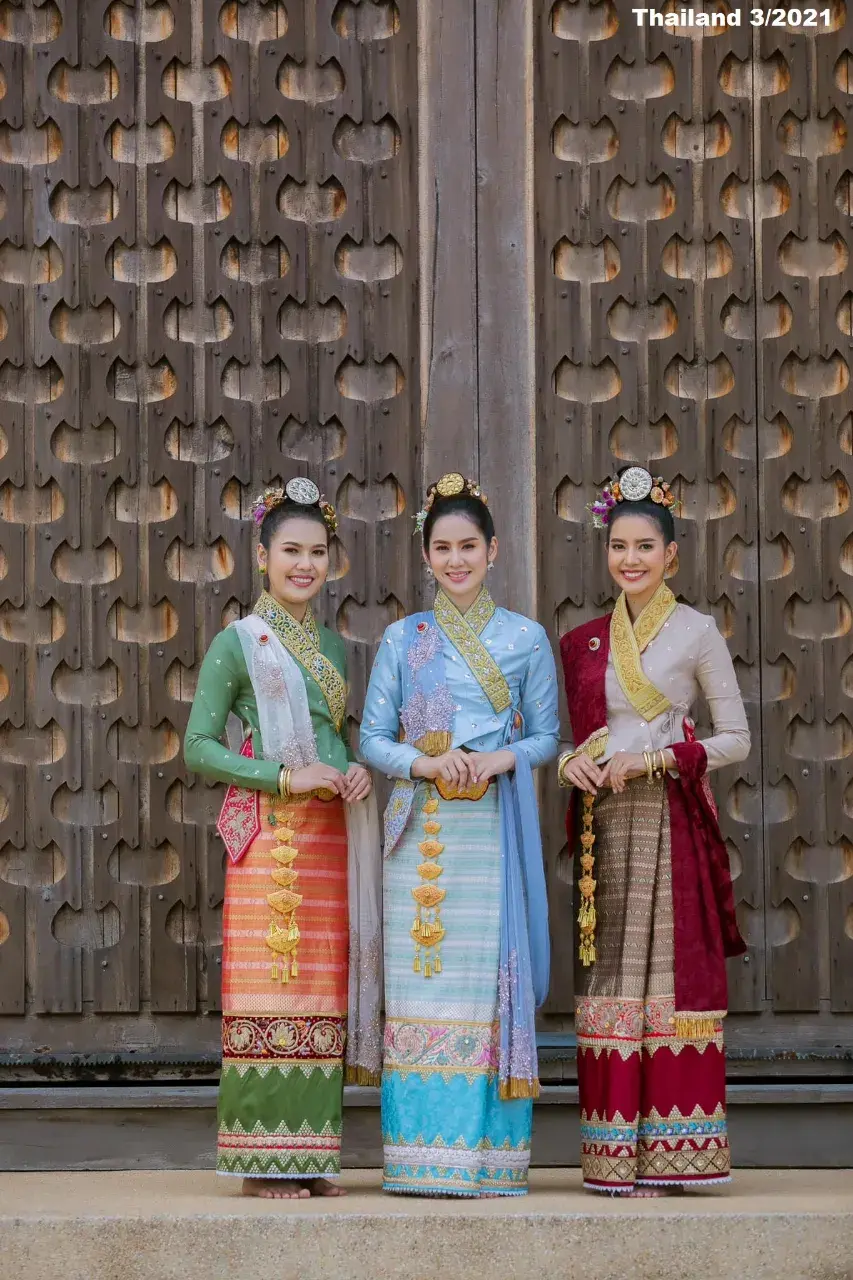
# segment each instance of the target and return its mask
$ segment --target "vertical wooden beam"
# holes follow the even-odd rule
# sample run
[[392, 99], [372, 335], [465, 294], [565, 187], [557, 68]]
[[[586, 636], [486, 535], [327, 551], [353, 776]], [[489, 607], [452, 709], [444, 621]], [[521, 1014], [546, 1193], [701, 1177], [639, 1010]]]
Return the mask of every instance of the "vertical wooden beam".
[[473, 8], [454, 0], [421, 0], [419, 11], [421, 328], [423, 463], [426, 483], [452, 468], [474, 477], [478, 473], [477, 440], [476, 144], [475, 131], [475, 24]]
[[534, 298], [532, 168], [533, 145], [532, 96], [533, 0], [476, 0], [477, 325], [478, 341], [479, 476], [495, 512], [502, 552], [492, 586], [498, 600], [509, 607], [533, 615], [536, 607], [535, 556], [536, 505], [534, 460]]

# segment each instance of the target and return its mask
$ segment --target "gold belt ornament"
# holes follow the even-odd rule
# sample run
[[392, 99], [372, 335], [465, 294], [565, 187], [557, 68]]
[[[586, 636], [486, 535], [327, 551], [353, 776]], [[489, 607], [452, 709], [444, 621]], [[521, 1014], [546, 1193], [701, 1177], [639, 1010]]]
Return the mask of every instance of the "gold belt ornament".
[[[424, 816], [423, 829], [425, 838], [418, 846], [424, 860], [416, 869], [423, 883], [410, 890], [417, 904], [417, 912], [410, 933], [415, 943], [414, 972], [422, 972], [427, 979], [442, 972], [440, 945], [446, 934], [441, 921], [441, 904], [447, 893], [435, 883], [444, 871], [438, 860], [445, 846], [436, 838], [442, 829], [438, 818], [439, 802], [428, 784], [427, 797], [422, 810]], [[423, 950], [423, 965], [421, 956]]]
[[328, 788], [319, 788], [310, 792], [292, 797], [298, 801], [298, 800], [315, 798], [325, 803], [330, 802], [338, 798], [338, 793]]
[[459, 789], [454, 783], [448, 782], [441, 778], [436, 778], [435, 783], [436, 788], [443, 800], [459, 800], [478, 801], [485, 795], [489, 788], [491, 779], [476, 784], [472, 783]]
[[[440, 796], [446, 800], [464, 800], [477, 801], [485, 795], [491, 780], [469, 785], [459, 789], [455, 784], [436, 777], [434, 784]], [[431, 758], [435, 758], [449, 752], [452, 747], [452, 734], [445, 730], [429, 730], [414, 742], [415, 748]], [[468, 755], [471, 751], [464, 746], [460, 749]], [[405, 734], [401, 732], [400, 740], [405, 742]]]

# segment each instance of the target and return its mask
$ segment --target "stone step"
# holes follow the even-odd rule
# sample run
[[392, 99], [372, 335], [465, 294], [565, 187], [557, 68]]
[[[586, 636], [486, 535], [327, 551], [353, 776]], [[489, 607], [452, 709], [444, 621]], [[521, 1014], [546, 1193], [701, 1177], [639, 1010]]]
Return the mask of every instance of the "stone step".
[[[147, 1084], [0, 1088], [0, 1171], [171, 1169], [212, 1169], [216, 1134], [216, 1086]], [[730, 1084], [728, 1092], [730, 1137], [737, 1167], [779, 1168], [788, 1167], [838, 1168], [853, 1165], [853, 1083], [775, 1084]], [[579, 1154], [579, 1125], [577, 1087], [547, 1085], [535, 1106], [532, 1157], [535, 1166], [558, 1167], [576, 1164]], [[344, 1166], [367, 1169], [382, 1163], [378, 1089], [352, 1087], [345, 1090]]]
[[575, 1170], [535, 1170], [528, 1197], [474, 1201], [385, 1196], [375, 1171], [348, 1172], [345, 1180], [351, 1192], [344, 1201], [271, 1202], [241, 1197], [238, 1181], [203, 1172], [0, 1174], [0, 1257], [16, 1280], [213, 1280], [257, 1275], [282, 1280], [414, 1280], [549, 1280], [849, 1280], [853, 1274], [853, 1171], [749, 1171], [738, 1174], [731, 1186], [659, 1200], [622, 1200], [583, 1193]]

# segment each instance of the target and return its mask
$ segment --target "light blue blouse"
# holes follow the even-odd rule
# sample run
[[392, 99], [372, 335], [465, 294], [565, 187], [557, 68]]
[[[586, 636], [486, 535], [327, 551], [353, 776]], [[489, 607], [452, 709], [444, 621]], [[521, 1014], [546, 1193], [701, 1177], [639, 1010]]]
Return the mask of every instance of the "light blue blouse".
[[[516, 746], [526, 754], [532, 769], [556, 757], [560, 740], [556, 672], [552, 650], [543, 627], [531, 619], [498, 607], [479, 637], [506, 678], [512, 697], [512, 706], [498, 715], [459, 651], [442, 632], [447, 681], [456, 706], [452, 745], [482, 752], [496, 751], [508, 744], [516, 711], [523, 723], [515, 738]], [[403, 636], [403, 620], [387, 627], [372, 669], [361, 725], [360, 746], [364, 760], [390, 777], [409, 780], [413, 761], [421, 754], [413, 745], [399, 741], [403, 664], [407, 661]]]

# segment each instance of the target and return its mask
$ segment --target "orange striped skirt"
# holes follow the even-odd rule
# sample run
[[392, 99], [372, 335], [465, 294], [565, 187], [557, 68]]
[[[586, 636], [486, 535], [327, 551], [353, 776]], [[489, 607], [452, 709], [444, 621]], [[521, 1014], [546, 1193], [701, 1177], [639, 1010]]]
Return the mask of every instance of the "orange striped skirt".
[[324, 802], [314, 798], [285, 803], [264, 795], [261, 804], [261, 830], [240, 862], [227, 866], [223, 927], [223, 1059], [219, 1098], [218, 1171], [242, 1176], [279, 1177], [334, 1176], [339, 1173], [345, 1025], [347, 1007], [349, 931], [347, 888], [347, 836], [342, 800]]

